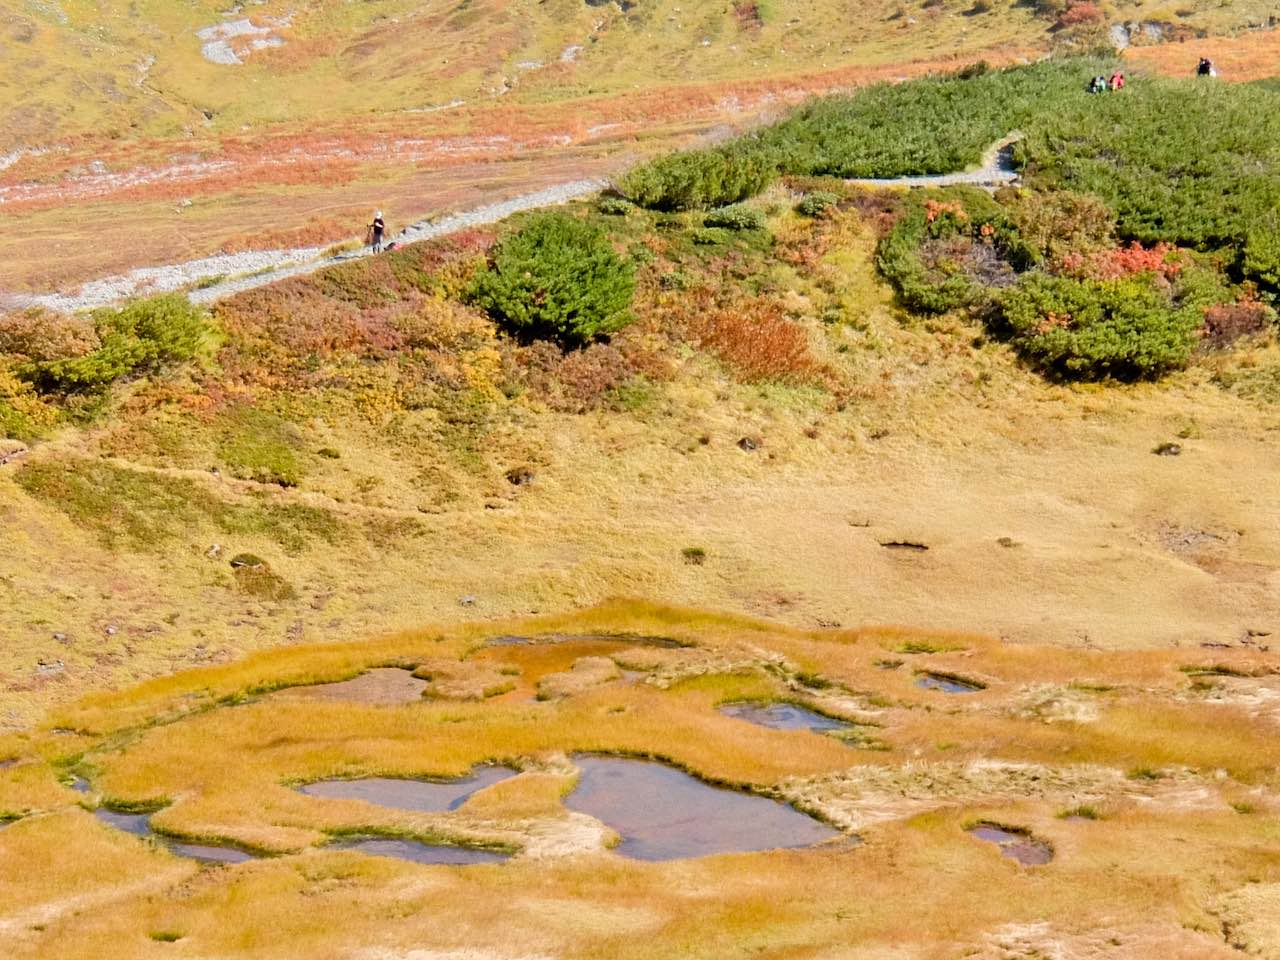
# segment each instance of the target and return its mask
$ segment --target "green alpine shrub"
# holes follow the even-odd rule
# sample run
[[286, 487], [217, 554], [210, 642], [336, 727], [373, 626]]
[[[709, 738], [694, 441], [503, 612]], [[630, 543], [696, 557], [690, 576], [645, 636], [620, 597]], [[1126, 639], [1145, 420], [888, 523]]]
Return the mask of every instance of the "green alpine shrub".
[[1070, 379], [1153, 379], [1186, 365], [1197, 343], [1204, 308], [1197, 296], [1175, 303], [1150, 274], [1110, 280], [1083, 280], [1034, 272], [1025, 275], [1017, 285], [1006, 290], [1002, 298], [1003, 314], [1018, 349], [1037, 367]]
[[489, 268], [477, 275], [470, 292], [473, 300], [499, 322], [518, 334], [556, 339], [568, 344], [580, 344], [617, 331], [633, 320], [630, 308], [635, 289], [634, 267], [616, 253], [601, 230], [564, 213], [548, 212], [531, 216], [522, 229], [502, 240], [495, 250]]

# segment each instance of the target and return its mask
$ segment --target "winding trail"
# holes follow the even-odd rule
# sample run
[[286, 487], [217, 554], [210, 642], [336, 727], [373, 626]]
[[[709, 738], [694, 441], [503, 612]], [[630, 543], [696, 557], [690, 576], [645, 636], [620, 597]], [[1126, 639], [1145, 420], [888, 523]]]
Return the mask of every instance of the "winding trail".
[[993, 188], [1014, 183], [1021, 178], [1014, 161], [1013, 146], [1025, 138], [1023, 133], [1015, 131], [993, 145], [985, 152], [980, 166], [972, 170], [948, 174], [915, 176], [881, 179], [852, 179], [845, 181], [852, 185], [879, 188], [891, 187], [920, 188], [966, 185]]
[[[110, 305], [137, 296], [187, 290], [192, 303], [208, 304], [231, 295], [293, 277], [313, 273], [325, 267], [373, 255], [367, 247], [325, 257], [323, 247], [300, 248], [218, 255], [178, 264], [140, 268], [123, 275], [87, 282], [76, 293], [22, 294], [0, 294], [0, 311], [37, 307], [67, 313]], [[569, 202], [597, 192], [608, 184], [604, 179], [586, 179], [567, 182], [479, 207], [413, 223], [393, 238], [396, 243], [410, 243], [442, 237], [471, 227], [497, 223], [515, 213]], [[966, 185], [993, 188], [1017, 182], [1020, 175], [1013, 160], [1013, 147], [1024, 135], [1015, 131], [989, 148], [977, 169], [947, 174], [878, 179], [850, 179], [848, 184], [873, 188], [904, 188]]]
[[[165, 293], [198, 285], [187, 294], [193, 303], [207, 304], [237, 293], [291, 277], [309, 274], [331, 265], [372, 256], [368, 247], [326, 257], [322, 246], [213, 256], [179, 264], [135, 269], [128, 274], [87, 282], [75, 294], [0, 294], [0, 311], [38, 307], [67, 313], [110, 305], [135, 296]], [[608, 185], [606, 180], [575, 180], [465, 211], [413, 223], [391, 239], [400, 244], [433, 239], [472, 227], [496, 223], [518, 212], [564, 203], [596, 192]]]

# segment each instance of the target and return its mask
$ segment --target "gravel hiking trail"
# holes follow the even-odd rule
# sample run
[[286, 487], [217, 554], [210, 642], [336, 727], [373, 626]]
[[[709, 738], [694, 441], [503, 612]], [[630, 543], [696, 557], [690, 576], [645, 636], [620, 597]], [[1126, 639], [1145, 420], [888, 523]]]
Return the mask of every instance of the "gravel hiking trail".
[[881, 179], [850, 179], [845, 182], [853, 185], [876, 188], [896, 187], [915, 188], [943, 187], [965, 185], [993, 188], [1014, 183], [1020, 179], [1020, 173], [1016, 166], [1013, 153], [1014, 146], [1024, 138], [1023, 133], [1014, 131], [993, 145], [986, 151], [978, 168], [949, 174], [915, 176]]
[[[325, 267], [373, 255], [368, 246], [325, 257], [323, 247], [300, 248], [218, 255], [171, 265], [139, 268], [125, 274], [84, 283], [76, 293], [8, 294], [0, 291], [0, 310], [39, 308], [68, 313], [111, 305], [133, 297], [186, 289], [192, 302], [205, 305], [231, 295], [291, 277], [309, 274]], [[401, 245], [445, 236], [471, 227], [496, 223], [518, 212], [561, 204], [593, 194], [609, 185], [602, 179], [574, 180], [476, 208], [416, 222], [391, 239]], [[979, 168], [949, 174], [878, 179], [850, 179], [850, 184], [875, 188], [942, 187], [956, 185], [971, 185], [992, 188], [1016, 182], [1020, 176], [1013, 159], [1013, 147], [1024, 135], [1013, 132], [988, 149]]]
[[[293, 249], [226, 254], [171, 265], [140, 268], [123, 275], [86, 282], [76, 293], [24, 294], [0, 294], [0, 310], [20, 310], [34, 307], [68, 313], [110, 305], [134, 297], [188, 289], [191, 302], [206, 304], [240, 292], [291, 277], [312, 273], [324, 267], [373, 255], [368, 247], [324, 257], [324, 247], [307, 247]], [[413, 223], [391, 239], [400, 244], [433, 239], [471, 227], [496, 223], [518, 212], [560, 204], [592, 194], [608, 185], [602, 180], [575, 180], [465, 211]]]

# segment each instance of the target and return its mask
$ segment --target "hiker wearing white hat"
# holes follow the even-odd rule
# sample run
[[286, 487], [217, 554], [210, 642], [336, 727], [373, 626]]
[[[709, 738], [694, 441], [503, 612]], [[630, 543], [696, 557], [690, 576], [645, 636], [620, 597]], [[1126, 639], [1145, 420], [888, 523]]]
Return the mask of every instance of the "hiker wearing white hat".
[[383, 238], [385, 231], [385, 225], [382, 211], [378, 209], [375, 213], [373, 221], [369, 228], [368, 237], [372, 247], [372, 253], [381, 253]]

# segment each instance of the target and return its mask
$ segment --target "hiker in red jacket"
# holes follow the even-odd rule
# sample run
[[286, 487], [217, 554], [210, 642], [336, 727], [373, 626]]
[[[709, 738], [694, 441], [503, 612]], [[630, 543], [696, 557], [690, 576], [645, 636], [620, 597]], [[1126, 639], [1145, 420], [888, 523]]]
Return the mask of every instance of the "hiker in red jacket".
[[1123, 72], [1117, 71], [1111, 77], [1109, 83], [1109, 87], [1112, 92], [1120, 91], [1124, 89], [1126, 83], [1126, 79]]

